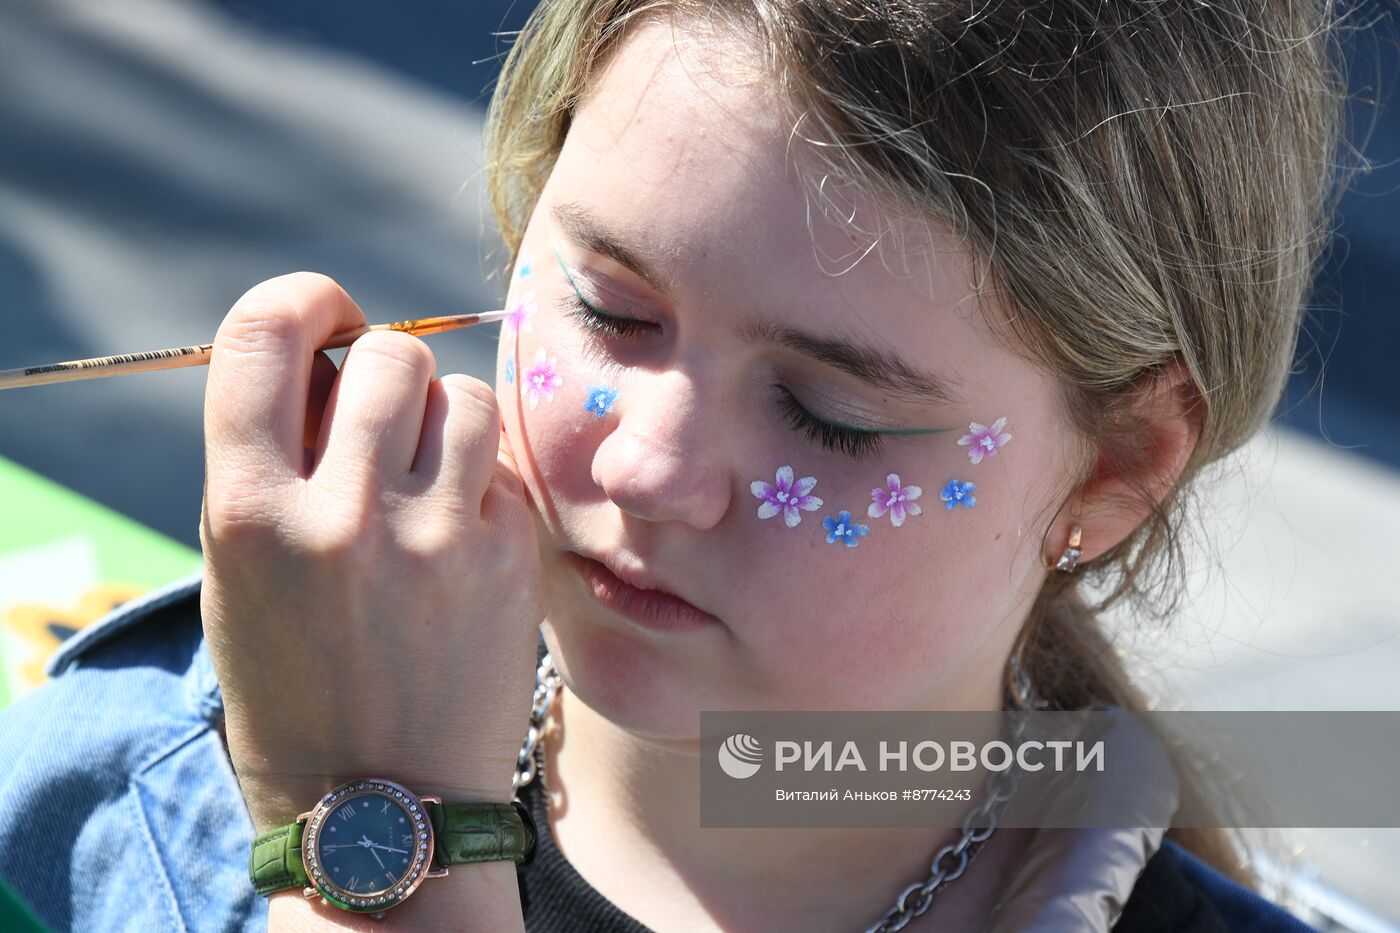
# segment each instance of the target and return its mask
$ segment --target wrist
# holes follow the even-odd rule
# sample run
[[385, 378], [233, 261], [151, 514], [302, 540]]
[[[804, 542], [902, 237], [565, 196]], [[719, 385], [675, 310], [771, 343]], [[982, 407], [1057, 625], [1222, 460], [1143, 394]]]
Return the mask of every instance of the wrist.
[[491, 861], [453, 867], [448, 877], [438, 879], [387, 914], [384, 920], [375, 921], [322, 904], [319, 898], [306, 898], [298, 891], [280, 892], [269, 899], [269, 933], [357, 930], [458, 930], [468, 933], [524, 930], [517, 875], [513, 864], [503, 861]]
[[[535, 827], [529, 812], [520, 802], [473, 801], [445, 802], [433, 795], [419, 795], [389, 779], [368, 777], [335, 787], [295, 821], [274, 828], [253, 838], [249, 859], [249, 878], [257, 894], [272, 897], [294, 890], [336, 912], [378, 919], [390, 914], [398, 918], [426, 881], [429, 889], [452, 875], [452, 869], [470, 874], [483, 863], [497, 863], [508, 869], [529, 864], [534, 857]], [[304, 918], [312, 916], [303, 910], [295, 912]]]
[[447, 781], [434, 777], [415, 775], [411, 769], [366, 769], [352, 774], [277, 774], [239, 775], [238, 780], [256, 835], [297, 821], [299, 815], [308, 812], [330, 789], [371, 776], [387, 777], [420, 795], [431, 795], [450, 803], [488, 802], [508, 803], [514, 798], [510, 776], [503, 781], [483, 781], [463, 780]]

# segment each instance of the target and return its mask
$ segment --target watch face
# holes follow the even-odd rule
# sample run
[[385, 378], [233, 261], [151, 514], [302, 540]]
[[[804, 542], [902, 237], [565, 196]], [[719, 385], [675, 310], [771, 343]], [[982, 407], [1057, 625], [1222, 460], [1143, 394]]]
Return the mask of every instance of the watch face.
[[418, 886], [431, 866], [433, 838], [431, 824], [420, 800], [401, 786], [388, 781], [373, 780], [343, 785], [325, 796], [309, 817], [302, 845], [307, 876], [329, 901], [354, 910], [381, 910], [397, 903]]

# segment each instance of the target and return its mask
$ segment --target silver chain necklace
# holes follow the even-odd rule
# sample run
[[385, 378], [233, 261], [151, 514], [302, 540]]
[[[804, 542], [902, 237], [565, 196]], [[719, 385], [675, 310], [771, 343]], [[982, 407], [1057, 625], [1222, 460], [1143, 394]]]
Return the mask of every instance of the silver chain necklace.
[[[1019, 772], [1015, 767], [990, 774], [985, 786], [986, 800], [964, 816], [959, 839], [940, 848], [932, 857], [930, 875], [926, 880], [912, 884], [899, 894], [892, 908], [863, 933], [892, 933], [902, 929], [930, 908], [935, 892], [961, 876], [996, 828], [996, 820], [1002, 805], [1014, 795], [1019, 779]], [[513, 779], [513, 795], [543, 772], [542, 746], [540, 742], [545, 720], [555, 700], [561, 682], [550, 653], [546, 652], [539, 662], [527, 734], [517, 758], [517, 767]], [[1023, 710], [1045, 707], [1044, 703], [1033, 696], [1027, 675], [1013, 658], [1011, 679], [1015, 703]], [[1019, 716], [1013, 726], [1014, 736], [1018, 738], [1025, 722]]]

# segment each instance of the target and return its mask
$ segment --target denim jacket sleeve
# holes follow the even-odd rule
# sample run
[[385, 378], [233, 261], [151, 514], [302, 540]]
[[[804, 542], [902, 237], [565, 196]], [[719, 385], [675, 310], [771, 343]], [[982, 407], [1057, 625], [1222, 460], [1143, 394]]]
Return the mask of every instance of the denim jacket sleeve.
[[48, 663], [49, 681], [0, 713], [0, 874], [53, 931], [265, 931], [267, 902], [253, 891], [246, 868], [253, 827], [217, 730], [222, 699], [202, 634], [199, 610], [200, 572], [126, 603], [64, 642]]

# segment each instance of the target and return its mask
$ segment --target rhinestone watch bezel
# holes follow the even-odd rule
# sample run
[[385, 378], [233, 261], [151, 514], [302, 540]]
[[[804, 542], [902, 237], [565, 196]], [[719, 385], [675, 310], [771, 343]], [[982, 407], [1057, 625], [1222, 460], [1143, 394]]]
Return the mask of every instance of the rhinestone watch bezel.
[[[306, 821], [302, 843], [302, 859], [309, 885], [303, 892], [307, 897], [320, 896], [330, 905], [349, 912], [377, 914], [402, 903], [429, 877], [444, 873], [434, 869], [435, 835], [427, 804], [440, 801], [433, 797], [420, 797], [398, 783], [384, 779], [365, 779], [342, 784], [324, 795], [314, 809], [303, 815]], [[385, 798], [402, 805], [414, 820], [418, 845], [413, 862], [401, 880], [382, 889], [363, 893], [351, 892], [335, 883], [322, 868], [322, 859], [317, 843], [322, 837], [325, 820], [343, 801], [363, 796]]]

